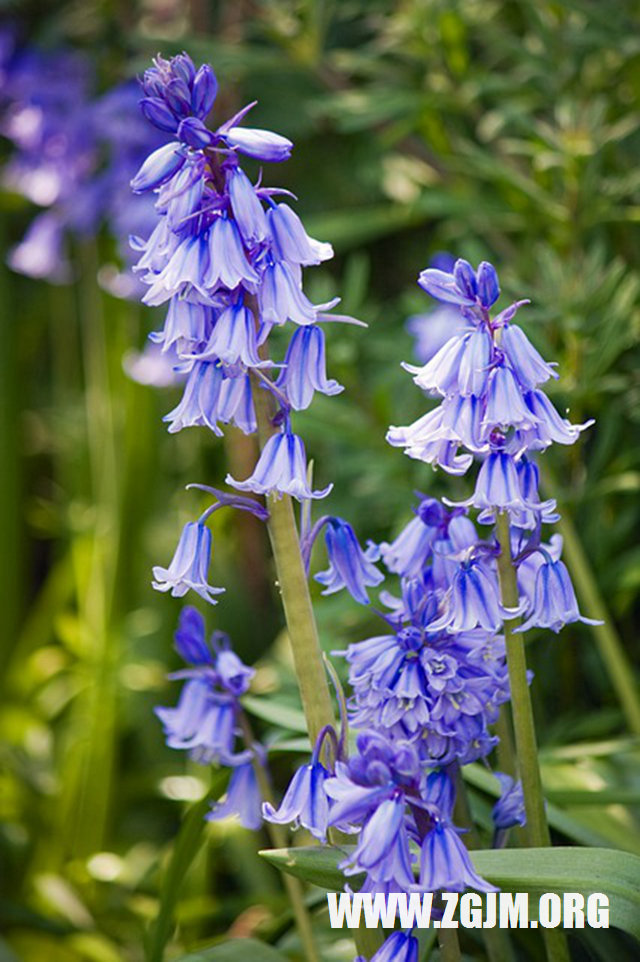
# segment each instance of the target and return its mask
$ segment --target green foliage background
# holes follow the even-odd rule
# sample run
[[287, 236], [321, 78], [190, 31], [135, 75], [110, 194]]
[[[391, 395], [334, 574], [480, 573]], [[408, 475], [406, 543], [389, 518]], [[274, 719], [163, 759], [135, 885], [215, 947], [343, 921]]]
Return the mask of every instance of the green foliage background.
[[[551, 821], [557, 840], [639, 852], [640, 768], [638, 698], [630, 667], [638, 653], [640, 468], [639, 396], [640, 42], [637, 5], [630, 0], [511, 0], [381, 0], [94, 3], [3, 4], [7, 16], [19, 16], [34, 44], [76, 44], [94, 57], [103, 87], [144, 68], [153, 53], [184, 50], [214, 66], [221, 84], [220, 116], [258, 98], [252, 122], [285, 133], [297, 143], [291, 162], [266, 171], [267, 182], [292, 189], [310, 233], [335, 244], [337, 259], [307, 277], [313, 299], [342, 294], [344, 310], [368, 321], [369, 330], [334, 327], [328, 333], [331, 372], [347, 389], [296, 418], [322, 482], [335, 481], [329, 509], [352, 520], [362, 538], [389, 539], [409, 517], [414, 489], [456, 497], [469, 483], [435, 475], [384, 444], [388, 424], [408, 423], [422, 411], [423, 399], [399, 365], [413, 352], [404, 319], [431, 306], [414, 281], [438, 249], [497, 265], [506, 299], [532, 298], [521, 319], [532, 339], [562, 372], [552, 399], [576, 421], [594, 417], [597, 423], [574, 448], [551, 451], [544, 461], [545, 488], [560, 499], [567, 556], [586, 614], [606, 617], [603, 630], [572, 624], [559, 637], [540, 634], [529, 646]], [[186, 807], [206, 793], [221, 794], [226, 776], [196, 767], [165, 747], [152, 706], [174, 702], [172, 633], [180, 607], [149, 589], [150, 566], [169, 559], [182, 523], [196, 514], [200, 496], [183, 488], [189, 481], [220, 483], [228, 467], [252, 455], [232, 433], [223, 444], [197, 431], [169, 438], [160, 420], [175, 398], [134, 384], [122, 372], [122, 356], [162, 319], [102, 292], [96, 270], [112, 254], [110, 237], [74, 249], [75, 281], [65, 288], [36, 283], [0, 268], [1, 581], [0, 630], [0, 962], [142, 962], [175, 957], [226, 934], [259, 936], [297, 957], [278, 874], [256, 857], [256, 837], [229, 825], [203, 827], [200, 804], [173, 845]], [[256, 691], [281, 706], [297, 707], [265, 539], [255, 524], [216, 515], [213, 581], [228, 591], [208, 622], [229, 631], [242, 657], [258, 664]], [[322, 599], [314, 588], [323, 643], [328, 651], [365, 637], [376, 621], [344, 596]], [[621, 935], [596, 931], [576, 942], [576, 958], [632, 958], [633, 950]], [[282, 717], [290, 734], [275, 769], [284, 781], [301, 743], [296, 713], [280, 708], [255, 723], [264, 734]], [[34, 211], [13, 195], [2, 197], [3, 249], [19, 238]], [[493, 788], [480, 771], [470, 776], [474, 814], [486, 828]], [[324, 947], [328, 961], [353, 957], [345, 939]], [[518, 958], [536, 958], [536, 943], [520, 936]], [[480, 946], [469, 940], [468, 956], [481, 958]]]

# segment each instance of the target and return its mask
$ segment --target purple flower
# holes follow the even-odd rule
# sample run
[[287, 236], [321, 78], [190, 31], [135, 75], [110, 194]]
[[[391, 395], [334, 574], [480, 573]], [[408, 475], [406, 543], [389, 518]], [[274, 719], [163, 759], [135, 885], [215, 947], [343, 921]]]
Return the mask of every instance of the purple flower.
[[515, 631], [528, 631], [531, 627], [548, 628], [557, 633], [566, 623], [578, 621], [588, 624], [599, 625], [602, 621], [586, 618], [580, 615], [575, 594], [567, 568], [562, 561], [549, 558], [538, 568], [535, 580], [535, 590], [532, 608], [527, 619]]
[[214, 803], [211, 810], [206, 816], [207, 820], [214, 821], [230, 817], [238, 817], [242, 826], [253, 831], [259, 829], [262, 823], [261, 811], [262, 799], [253, 761], [249, 761], [234, 768], [225, 796], [222, 801]]
[[292, 335], [286, 354], [283, 371], [276, 382], [276, 386], [286, 393], [287, 399], [294, 410], [302, 410], [310, 406], [315, 390], [332, 397], [345, 389], [334, 379], [327, 379], [326, 370], [324, 333], [319, 326], [311, 325], [297, 328]]
[[214, 290], [221, 286], [231, 290], [241, 285], [251, 292], [260, 279], [254, 268], [249, 262], [244, 251], [240, 234], [235, 222], [225, 217], [217, 217], [209, 233], [209, 266], [204, 276], [204, 283], [208, 289]]
[[265, 240], [268, 233], [267, 217], [254, 188], [246, 174], [239, 167], [235, 166], [229, 169], [227, 173], [227, 188], [233, 213], [244, 242], [248, 245], [255, 245]]
[[492, 810], [492, 820], [497, 830], [506, 830], [516, 825], [524, 826], [526, 822], [526, 816], [522, 784], [520, 780], [516, 780], [507, 774], [500, 772], [493, 772], [500, 783], [502, 793]]
[[267, 130], [234, 126], [225, 129], [223, 135], [224, 139], [229, 146], [248, 156], [267, 162], [279, 162], [289, 159], [293, 146], [292, 142], [283, 136]]
[[220, 361], [227, 365], [233, 365], [239, 362], [247, 367], [255, 368], [270, 367], [272, 362], [260, 359], [258, 352], [255, 320], [251, 311], [240, 301], [224, 309], [218, 316], [208, 340], [201, 352], [187, 356], [200, 361]]
[[507, 324], [503, 327], [501, 336], [500, 345], [506, 356], [510, 365], [522, 387], [526, 390], [530, 390], [551, 378], [558, 378], [558, 373], [554, 370], [554, 366], [547, 363], [533, 346], [521, 328], [516, 325]]
[[194, 590], [205, 600], [212, 604], [217, 603], [213, 596], [223, 592], [224, 588], [211, 587], [207, 582], [208, 572], [211, 554], [211, 532], [205, 525], [195, 522], [185, 524], [173, 558], [168, 569], [156, 565], [153, 569], [154, 580], [152, 584], [155, 589], [163, 592], [170, 591], [173, 597], [183, 597], [188, 590]]
[[419, 956], [419, 941], [409, 932], [402, 932], [398, 931], [391, 934], [371, 958], [371, 962], [418, 962]]
[[473, 867], [469, 853], [460, 839], [458, 832], [448, 821], [436, 819], [433, 828], [422, 841], [420, 867], [420, 885], [423, 890], [430, 892], [444, 891], [451, 892], [461, 892], [468, 888], [478, 891], [496, 891], [496, 888], [478, 875]]
[[476, 273], [467, 261], [460, 259], [455, 262], [452, 273], [432, 268], [426, 269], [420, 274], [418, 283], [425, 291], [438, 300], [469, 307], [477, 307], [487, 310], [499, 298], [500, 290], [495, 269], [488, 262], [482, 262]]
[[329, 814], [329, 802], [325, 789], [325, 783], [330, 774], [318, 758], [328, 730], [324, 728], [318, 737], [310, 762], [297, 770], [290, 783], [279, 807], [275, 809], [271, 803], [265, 802], [262, 808], [264, 819], [277, 824], [286, 824], [293, 823], [294, 828], [303, 827], [310, 831], [312, 835], [321, 841], [325, 841]]
[[221, 366], [216, 363], [197, 361], [193, 365], [187, 379], [183, 396], [178, 406], [163, 417], [163, 421], [169, 423], [168, 433], [175, 433], [187, 427], [196, 426], [206, 426], [217, 435], [221, 436], [222, 432], [217, 423], [219, 416], [218, 406], [223, 383], [225, 379]]
[[315, 580], [325, 586], [324, 595], [335, 593], [345, 586], [353, 598], [361, 604], [370, 604], [366, 588], [376, 586], [384, 580], [384, 575], [372, 564], [380, 557], [379, 549], [370, 541], [365, 552], [360, 546], [352, 527], [341, 518], [328, 518], [325, 535], [325, 541], [330, 564], [328, 569], [315, 575]]
[[286, 432], [275, 434], [266, 442], [252, 475], [244, 481], [237, 481], [227, 474], [226, 483], [242, 491], [251, 491], [257, 494], [288, 494], [300, 501], [308, 499], [326, 497], [332, 488], [332, 483], [322, 490], [312, 491], [307, 480], [307, 468], [304, 444], [301, 438], [294, 434]]
[[461, 562], [454, 577], [445, 613], [428, 627], [432, 630], [441, 630], [445, 628], [451, 632], [466, 632], [478, 627], [495, 634], [502, 626], [503, 610], [499, 598], [499, 590], [495, 574], [485, 565], [476, 560]]
[[157, 188], [175, 175], [185, 163], [186, 155], [182, 146], [179, 142], [174, 141], [162, 146], [149, 155], [131, 181], [131, 187], [134, 192], [140, 193]]
[[267, 215], [273, 241], [273, 248], [278, 260], [283, 260], [292, 264], [307, 265], [314, 265], [333, 257], [333, 249], [329, 243], [320, 242], [308, 236], [296, 213], [284, 202], [269, 209]]

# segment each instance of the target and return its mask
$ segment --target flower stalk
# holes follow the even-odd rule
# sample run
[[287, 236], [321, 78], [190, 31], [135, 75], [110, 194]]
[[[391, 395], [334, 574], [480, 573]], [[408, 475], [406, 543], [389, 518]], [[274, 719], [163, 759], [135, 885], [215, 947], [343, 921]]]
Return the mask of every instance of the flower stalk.
[[[310, 741], [313, 746], [320, 731], [327, 725], [333, 725], [335, 719], [305, 571], [291, 499], [288, 495], [277, 496], [271, 494], [266, 497], [270, 516], [267, 525], [277, 572], [277, 582], [283, 605]], [[259, 442], [261, 450], [275, 431], [271, 423], [270, 395], [254, 381], [254, 399]]]

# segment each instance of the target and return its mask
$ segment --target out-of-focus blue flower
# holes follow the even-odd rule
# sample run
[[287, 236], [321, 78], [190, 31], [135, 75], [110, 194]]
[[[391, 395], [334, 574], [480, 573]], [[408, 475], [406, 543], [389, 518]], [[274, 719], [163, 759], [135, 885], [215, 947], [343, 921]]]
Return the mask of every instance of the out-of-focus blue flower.
[[153, 588], [163, 592], [170, 591], [174, 597], [182, 597], [190, 590], [194, 590], [205, 600], [212, 604], [217, 604], [214, 595], [222, 593], [225, 589], [210, 586], [207, 581], [211, 554], [211, 532], [205, 525], [197, 522], [189, 522], [185, 526], [180, 537], [174, 556], [168, 568], [157, 566], [153, 568]]
[[352, 527], [343, 519], [332, 517], [326, 521], [325, 541], [330, 564], [328, 569], [315, 575], [315, 580], [325, 586], [323, 594], [331, 594], [345, 587], [356, 601], [362, 604], [370, 604], [366, 588], [376, 586], [384, 580], [384, 576], [373, 564], [380, 556], [379, 549], [370, 541], [365, 552], [360, 546]]
[[229, 765], [242, 765], [251, 758], [251, 750], [234, 751], [238, 731], [237, 724], [239, 706], [238, 697], [247, 691], [254, 670], [245, 665], [231, 649], [228, 637], [220, 632], [213, 632], [210, 645], [206, 644], [204, 619], [196, 609], [187, 606], [182, 612], [175, 638], [177, 650], [190, 667], [175, 673], [172, 678], [186, 680], [176, 708], [158, 707], [154, 710], [163, 724], [168, 747], [188, 751], [195, 760], [203, 764], [214, 762]]
[[500, 783], [502, 793], [492, 810], [492, 820], [497, 830], [506, 830], [516, 825], [524, 826], [526, 822], [526, 816], [522, 784], [520, 780], [516, 780], [507, 774], [500, 772], [493, 772]]
[[321, 490], [312, 491], [307, 480], [307, 466], [304, 444], [300, 436], [287, 432], [272, 435], [264, 446], [252, 475], [244, 481], [237, 481], [227, 474], [226, 483], [242, 491], [249, 491], [263, 495], [270, 493], [287, 494], [299, 500], [323, 498], [328, 495], [333, 486], [332, 484]]
[[234, 768], [225, 796], [221, 801], [214, 803], [211, 810], [205, 817], [210, 821], [215, 821], [231, 817], [238, 817], [242, 826], [250, 830], [258, 830], [262, 823], [261, 810], [262, 798], [254, 766], [260, 762], [248, 761]]

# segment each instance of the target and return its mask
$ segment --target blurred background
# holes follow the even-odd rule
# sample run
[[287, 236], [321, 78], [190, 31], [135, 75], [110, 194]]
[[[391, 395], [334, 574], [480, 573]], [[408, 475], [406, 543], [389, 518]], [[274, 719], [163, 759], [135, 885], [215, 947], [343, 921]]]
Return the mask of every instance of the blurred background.
[[[326, 508], [350, 520], [362, 539], [388, 540], [409, 520], [415, 491], [465, 497], [469, 482], [435, 474], [384, 444], [387, 425], [408, 423], [424, 411], [424, 400], [400, 365], [426, 349], [406, 319], [434, 309], [415, 278], [438, 251], [496, 264], [504, 299], [531, 298], [518, 319], [544, 355], [560, 364], [552, 400], [576, 422], [597, 419], [578, 445], [550, 451], [542, 467], [546, 494], [559, 498], [566, 558], [585, 614], [606, 619], [604, 628], [570, 625], [560, 635], [532, 637], [530, 655], [547, 793], [556, 840], [640, 851], [640, 709], [632, 666], [638, 655], [640, 470], [640, 258], [638, 244], [640, 213], [640, 38], [636, 3], [589, 0], [342, 0], [5, 2], [0, 5], [0, 206], [0, 569], [0, 962], [160, 962], [226, 935], [258, 935], [298, 953], [278, 876], [254, 854], [268, 843], [231, 822], [204, 824], [207, 794], [218, 798], [226, 780], [166, 749], [153, 705], [175, 703], [178, 686], [164, 677], [178, 666], [171, 639], [181, 606], [150, 588], [150, 566], [169, 562], [182, 524], [196, 516], [202, 504], [187, 482], [221, 484], [227, 470], [243, 478], [253, 455], [250, 441], [230, 430], [223, 443], [199, 430], [168, 436], [160, 418], [178, 402], [180, 387], [146, 387], [155, 360], [143, 351], [148, 333], [162, 327], [163, 312], [142, 307], [127, 269], [129, 233], [149, 233], [149, 202], [129, 197], [128, 180], [157, 141], [137, 110], [134, 79], [156, 54], [188, 53], [213, 65], [220, 82], [216, 124], [255, 98], [251, 123], [278, 131], [296, 142], [291, 162], [265, 170], [266, 183], [292, 189], [309, 233], [334, 245], [336, 259], [308, 275], [308, 293], [317, 303], [340, 293], [343, 310], [367, 321], [369, 329], [333, 326], [327, 333], [330, 373], [347, 388], [338, 398], [320, 398], [296, 419], [322, 483], [336, 484]], [[256, 728], [265, 736], [280, 722], [289, 733], [274, 764], [284, 782], [301, 746], [301, 726], [265, 535], [256, 521], [224, 512], [215, 515], [212, 582], [228, 589], [220, 604], [207, 612], [208, 626], [227, 630], [242, 658], [256, 665]], [[321, 598], [314, 585], [320, 629], [327, 652], [377, 632], [376, 620], [347, 597]], [[623, 958], [629, 947], [612, 931], [582, 937], [579, 958]], [[478, 783], [472, 791], [473, 812], [487, 831], [492, 793]], [[325, 945], [328, 960], [352, 959], [349, 941]]]

